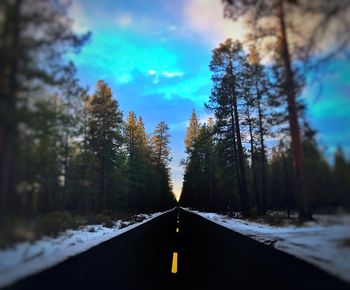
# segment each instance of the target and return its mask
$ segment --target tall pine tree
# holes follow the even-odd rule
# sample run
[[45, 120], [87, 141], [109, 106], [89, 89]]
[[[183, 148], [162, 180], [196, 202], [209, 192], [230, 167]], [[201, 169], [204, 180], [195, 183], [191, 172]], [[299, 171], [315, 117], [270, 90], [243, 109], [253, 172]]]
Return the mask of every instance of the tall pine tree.
[[98, 81], [96, 87], [96, 91], [89, 101], [89, 112], [90, 116], [88, 126], [88, 147], [92, 154], [96, 163], [95, 172], [95, 186], [97, 190], [95, 200], [97, 209], [108, 209], [111, 205], [113, 191], [112, 190], [113, 170], [115, 167], [118, 160], [118, 156], [122, 142], [122, 114], [119, 108], [118, 102], [114, 99], [110, 87], [103, 81]]

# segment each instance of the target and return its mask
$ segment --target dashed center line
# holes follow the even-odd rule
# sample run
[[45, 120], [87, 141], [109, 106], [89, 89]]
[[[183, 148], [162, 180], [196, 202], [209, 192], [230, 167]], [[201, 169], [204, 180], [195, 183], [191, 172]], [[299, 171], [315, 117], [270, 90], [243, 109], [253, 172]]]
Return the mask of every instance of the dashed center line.
[[[173, 252], [172, 262], [171, 273], [176, 274], [178, 270], [178, 254], [177, 252]], [[180, 215], [178, 211], [177, 220], [176, 233], [179, 233], [179, 215]]]
[[171, 273], [176, 274], [177, 272], [178, 257], [178, 253], [177, 252], [173, 252], [173, 256], [172, 263]]

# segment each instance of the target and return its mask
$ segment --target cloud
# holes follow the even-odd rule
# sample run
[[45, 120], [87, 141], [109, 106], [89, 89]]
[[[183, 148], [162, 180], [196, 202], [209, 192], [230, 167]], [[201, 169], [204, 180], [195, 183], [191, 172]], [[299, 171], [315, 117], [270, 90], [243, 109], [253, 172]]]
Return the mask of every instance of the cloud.
[[168, 78], [179, 77], [181, 77], [185, 74], [182, 72], [175, 72], [177, 71], [172, 72], [168, 71], [164, 71], [163, 73], [162, 71], [162, 75]]
[[74, 32], [79, 33], [84, 33], [88, 31], [89, 31], [89, 24], [88, 26], [89, 21], [84, 12], [83, 4], [82, 6], [79, 1], [73, 1], [70, 7], [69, 12], [68, 14], [70, 18], [74, 19], [73, 25], [72, 27]]
[[215, 47], [226, 39], [230, 38], [242, 40], [245, 33], [244, 25], [242, 21], [233, 22], [232, 20], [224, 19], [223, 14], [223, 7], [221, 1], [205, 0], [189, 0], [185, 2], [183, 14], [185, 23], [193, 30], [198, 33], [201, 37], [207, 41], [211, 47]]
[[121, 32], [115, 33], [111, 33], [104, 31], [99, 33], [94, 34], [91, 42], [83, 48], [80, 54], [74, 56], [74, 61], [78, 68], [89, 68], [91, 74], [96, 75], [96, 78], [100, 78], [105, 75], [114, 76], [115, 80], [120, 83], [124, 83], [130, 81], [132, 72], [137, 70], [146, 75], [155, 75], [157, 71], [164, 72], [166, 77], [171, 77], [180, 76], [179, 69], [177, 65], [178, 55], [166, 47], [158, 44], [154, 44], [148, 40], [135, 36], [131, 33], [125, 34]]

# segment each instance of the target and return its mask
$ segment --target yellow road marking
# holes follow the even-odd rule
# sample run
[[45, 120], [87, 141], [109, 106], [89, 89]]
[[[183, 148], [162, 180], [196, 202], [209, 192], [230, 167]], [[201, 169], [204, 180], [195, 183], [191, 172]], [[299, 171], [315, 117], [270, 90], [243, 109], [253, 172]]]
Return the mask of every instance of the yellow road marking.
[[177, 226], [176, 230], [177, 234], [179, 232], [179, 228]]
[[176, 274], [177, 272], [177, 266], [178, 254], [179, 253], [175, 252], [173, 254], [172, 264], [171, 273], [172, 273]]

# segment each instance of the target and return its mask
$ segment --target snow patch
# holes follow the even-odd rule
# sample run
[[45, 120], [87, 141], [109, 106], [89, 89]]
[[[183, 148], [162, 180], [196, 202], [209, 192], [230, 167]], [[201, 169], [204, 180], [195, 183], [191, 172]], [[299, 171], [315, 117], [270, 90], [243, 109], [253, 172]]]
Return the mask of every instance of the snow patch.
[[141, 222], [133, 223], [117, 220], [112, 228], [103, 227], [102, 225], [91, 225], [82, 227], [77, 230], [66, 230], [63, 234], [56, 238], [46, 237], [32, 243], [28, 242], [22, 242], [9, 249], [0, 250], [0, 287], [5, 287], [21, 279], [39, 272], [45, 269], [53, 266], [71, 257], [86, 251], [99, 244], [113, 238], [147, 222], [167, 212], [162, 212], [147, 215], [142, 214], [135, 217], [144, 218]]

